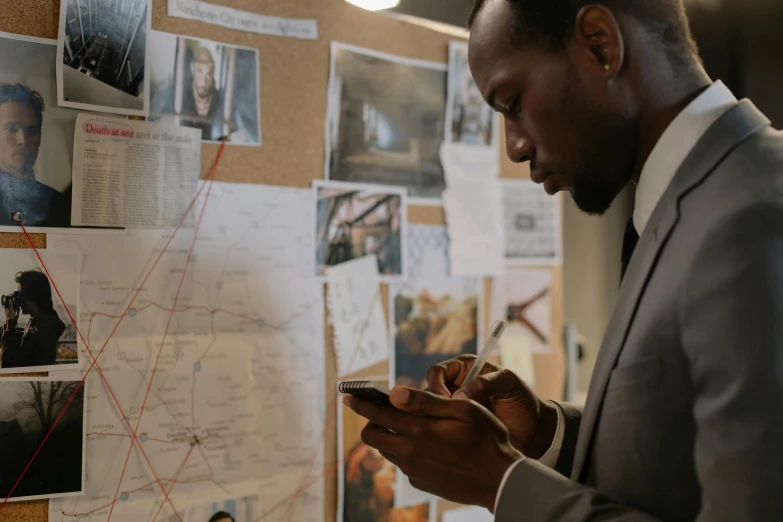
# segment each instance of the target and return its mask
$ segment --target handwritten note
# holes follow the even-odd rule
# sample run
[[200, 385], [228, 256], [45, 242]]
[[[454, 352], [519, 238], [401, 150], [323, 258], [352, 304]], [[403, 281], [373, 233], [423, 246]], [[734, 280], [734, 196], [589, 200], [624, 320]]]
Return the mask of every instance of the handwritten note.
[[331, 323], [333, 327], [338, 373], [340, 377], [354, 373], [384, 361], [388, 356], [388, 334], [380, 297], [380, 281], [376, 255], [370, 255], [326, 269], [327, 285], [327, 304]]
[[196, 20], [236, 30], [280, 36], [314, 40], [318, 38], [317, 21], [312, 19], [293, 19], [261, 15], [205, 2], [198, 0], [168, 0], [168, 15]]

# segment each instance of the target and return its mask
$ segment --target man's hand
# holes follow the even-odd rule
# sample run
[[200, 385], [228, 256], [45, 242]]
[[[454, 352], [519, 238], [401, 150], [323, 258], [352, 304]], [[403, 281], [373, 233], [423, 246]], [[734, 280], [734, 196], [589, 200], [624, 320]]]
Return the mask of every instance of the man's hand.
[[543, 401], [513, 372], [490, 363], [485, 364], [480, 375], [465, 387], [457, 392], [477, 358], [472, 355], [464, 355], [429, 368], [427, 373], [428, 389], [433, 393], [442, 397], [469, 398], [483, 405], [495, 415], [505, 426], [509, 433], [512, 445], [526, 456], [536, 459], [540, 458], [552, 444], [557, 426], [557, 415], [556, 406]]
[[346, 397], [345, 404], [357, 413], [370, 421], [362, 433], [362, 441], [380, 452], [408, 476], [413, 487], [449, 500], [470, 505], [479, 505], [493, 511], [498, 488], [507, 469], [524, 456], [510, 444], [507, 429], [485, 408], [472, 400], [444, 398], [428, 392], [397, 386], [391, 393], [392, 406]]

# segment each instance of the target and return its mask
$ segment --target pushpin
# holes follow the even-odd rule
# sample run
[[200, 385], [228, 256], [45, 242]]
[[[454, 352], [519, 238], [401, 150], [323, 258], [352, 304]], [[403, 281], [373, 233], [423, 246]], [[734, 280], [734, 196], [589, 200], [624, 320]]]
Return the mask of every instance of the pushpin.
[[21, 212], [13, 212], [11, 218], [12, 216], [12, 220], [18, 223], [21, 223], [23, 217]]

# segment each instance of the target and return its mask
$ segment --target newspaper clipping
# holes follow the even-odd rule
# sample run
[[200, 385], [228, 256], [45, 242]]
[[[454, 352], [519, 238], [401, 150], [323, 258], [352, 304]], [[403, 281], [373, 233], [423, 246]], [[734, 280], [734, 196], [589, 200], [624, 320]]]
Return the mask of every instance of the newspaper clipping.
[[[91, 227], [141, 228], [174, 227], [181, 221], [196, 194], [200, 169], [201, 130], [192, 128], [167, 126], [131, 120], [101, 117], [96, 115], [80, 114], [77, 119], [74, 141], [74, 191], [72, 217], [72, 226]], [[187, 219], [182, 226], [189, 225]]]

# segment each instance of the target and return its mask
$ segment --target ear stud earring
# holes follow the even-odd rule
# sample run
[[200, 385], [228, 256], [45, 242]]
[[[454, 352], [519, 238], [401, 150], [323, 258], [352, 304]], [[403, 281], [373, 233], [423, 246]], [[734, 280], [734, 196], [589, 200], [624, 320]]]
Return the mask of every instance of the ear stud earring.
[[605, 70], [608, 71], [609, 71], [611, 67], [610, 66], [609, 64], [605, 64], [604, 67]]

